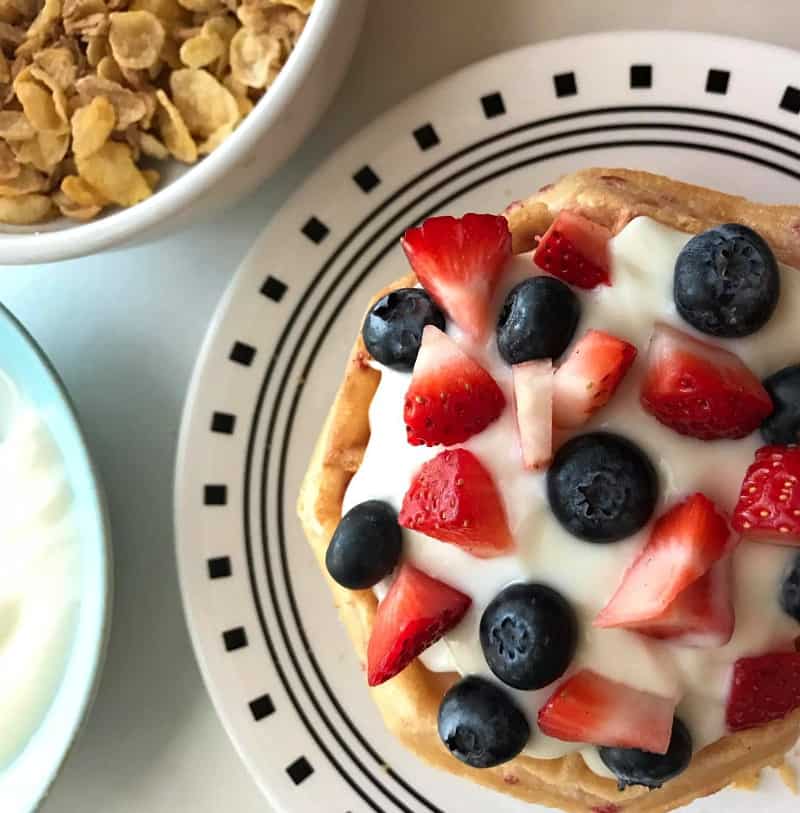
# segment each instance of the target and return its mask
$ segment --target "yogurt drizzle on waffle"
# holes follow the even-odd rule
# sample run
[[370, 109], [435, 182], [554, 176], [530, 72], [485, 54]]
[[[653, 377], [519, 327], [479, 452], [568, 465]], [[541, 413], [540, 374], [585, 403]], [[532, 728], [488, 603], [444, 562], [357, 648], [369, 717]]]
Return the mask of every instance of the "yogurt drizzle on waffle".
[[[570, 348], [591, 328], [619, 338], [636, 347], [638, 356], [609, 401], [578, 429], [553, 433], [556, 448], [575, 435], [605, 430], [625, 437], [646, 453], [658, 474], [658, 500], [650, 522], [637, 533], [609, 544], [592, 544], [569, 533], [553, 514], [547, 497], [547, 472], [525, 469], [515, 411], [512, 369], [499, 353], [493, 329], [477, 339], [448, 318], [445, 333], [490, 375], [505, 396], [506, 407], [488, 426], [447, 448], [469, 450], [489, 472], [503, 503], [514, 546], [508, 554], [480, 559], [459, 547], [404, 528], [402, 560], [469, 597], [472, 602], [459, 622], [420, 656], [428, 669], [480, 677], [502, 688], [527, 718], [531, 733], [523, 752], [537, 758], [554, 758], [579, 749], [594, 772], [611, 776], [594, 747], [549, 737], [537, 728], [537, 714], [561, 683], [585, 669], [636, 690], [677, 701], [676, 715], [687, 725], [695, 751], [723, 736], [734, 664], [741, 658], [791, 650], [800, 627], [778, 601], [782, 583], [797, 553], [792, 547], [742, 540], [731, 553], [735, 626], [731, 640], [723, 646], [696, 648], [656, 639], [625, 628], [596, 628], [591, 623], [612, 598], [628, 568], [647, 543], [655, 521], [688, 496], [701, 491], [729, 521], [734, 513], [745, 473], [764, 442], [756, 431], [741, 439], [704, 441], [677, 432], [643, 409], [640, 400], [648, 346], [655, 325], [663, 324], [734, 353], [760, 380], [800, 360], [793, 334], [800, 307], [800, 273], [779, 267], [781, 293], [775, 311], [760, 329], [740, 339], [713, 338], [697, 331], [678, 313], [673, 292], [675, 263], [691, 236], [638, 217], [608, 243], [610, 284], [575, 290], [582, 312]], [[555, 589], [570, 603], [578, 619], [578, 642], [574, 657], [563, 677], [540, 689], [524, 691], [505, 686], [489, 669], [480, 643], [479, 628], [482, 612], [505, 587], [517, 582], [537, 582]], [[412, 376], [377, 364], [383, 376], [370, 408], [371, 437], [363, 462], [351, 482], [344, 501], [343, 514], [369, 500], [385, 501], [400, 513], [406, 493], [420, 468], [441, 453], [444, 447], [409, 444], [403, 409]], [[526, 255], [508, 261], [492, 298], [487, 320], [493, 325], [511, 288], [534, 275], [545, 274]], [[384, 597], [394, 576], [388, 577], [373, 587], [379, 599]]]

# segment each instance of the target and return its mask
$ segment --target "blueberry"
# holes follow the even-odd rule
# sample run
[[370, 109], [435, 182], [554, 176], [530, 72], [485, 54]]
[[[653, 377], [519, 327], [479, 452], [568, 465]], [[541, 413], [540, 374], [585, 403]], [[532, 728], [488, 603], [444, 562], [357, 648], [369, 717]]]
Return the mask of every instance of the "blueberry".
[[798, 554], [789, 567], [784, 577], [779, 598], [781, 608], [791, 617], [800, 622], [800, 554]]
[[762, 383], [773, 401], [774, 411], [761, 424], [761, 434], [768, 444], [788, 445], [800, 443], [800, 364], [784, 368], [769, 377]]
[[576, 296], [568, 286], [553, 277], [547, 276], [539, 276], [527, 279], [513, 288], [508, 295], [501, 311], [497, 326], [497, 345], [502, 358], [511, 365], [534, 359], [549, 358], [555, 359], [562, 355], [572, 339], [580, 317], [580, 304]]
[[693, 748], [691, 735], [683, 722], [676, 716], [673, 723], [672, 735], [667, 753], [663, 755], [651, 753], [634, 748], [617, 748], [599, 747], [598, 751], [601, 759], [606, 766], [617, 778], [620, 790], [632, 785], [641, 785], [654, 790], [684, 771], [690, 763]]
[[381, 364], [399, 371], [412, 371], [420, 346], [425, 325], [434, 325], [441, 330], [445, 330], [445, 316], [424, 290], [416, 288], [404, 288], [390, 292], [377, 301], [368, 312], [362, 330], [362, 337], [371, 356]]
[[560, 593], [545, 585], [533, 583], [518, 583], [507, 587], [496, 596], [483, 613], [480, 624], [480, 641], [486, 661], [493, 673], [505, 683], [517, 689], [530, 690], [543, 688], [563, 675], [573, 658], [577, 644], [578, 622], [572, 607]]
[[326, 552], [326, 566], [330, 575], [338, 584], [349, 589], [366, 589], [372, 587], [392, 572], [398, 563], [402, 545], [402, 535], [395, 511], [389, 504], [378, 500], [370, 500], [352, 507], [339, 522]]
[[650, 460], [640, 448], [625, 438], [609, 433], [597, 432], [575, 436], [560, 448], [547, 475], [548, 497], [552, 511], [564, 527], [575, 536], [590, 542], [605, 543], [617, 541], [633, 534], [648, 522], [655, 508], [658, 491], [657, 475]]
[[511, 760], [522, 751], [530, 738], [530, 728], [524, 715], [509, 696], [497, 686], [479, 677], [469, 676], [456, 683], [445, 695], [438, 712], [438, 732], [443, 743], [456, 758], [474, 768], [489, 768]]
[[735, 338], [749, 335], [759, 330], [771, 317], [777, 304], [780, 292], [780, 276], [776, 260], [770, 248], [760, 235], [747, 227], [739, 224], [724, 224], [697, 235], [688, 242], [677, 258], [674, 276], [674, 298], [679, 313], [688, 323], [702, 332], [718, 337]]

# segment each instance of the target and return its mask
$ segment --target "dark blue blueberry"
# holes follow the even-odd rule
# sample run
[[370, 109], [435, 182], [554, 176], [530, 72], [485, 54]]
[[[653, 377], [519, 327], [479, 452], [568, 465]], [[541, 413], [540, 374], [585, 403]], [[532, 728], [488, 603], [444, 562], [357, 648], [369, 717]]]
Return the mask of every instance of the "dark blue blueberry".
[[580, 304], [578, 298], [568, 286], [553, 277], [547, 276], [539, 276], [527, 279], [513, 288], [508, 295], [501, 311], [497, 326], [497, 344], [500, 354], [507, 363], [512, 365], [534, 359], [550, 358], [555, 359], [561, 356], [571, 341], [580, 317]]
[[380, 363], [395, 370], [409, 371], [413, 369], [419, 351], [424, 327], [430, 324], [445, 330], [445, 316], [424, 290], [415, 288], [403, 288], [391, 292], [380, 298], [372, 307], [368, 313], [362, 329], [362, 337], [371, 356]]
[[780, 276], [776, 260], [770, 248], [760, 235], [747, 227], [739, 224], [724, 224], [697, 235], [688, 242], [677, 258], [674, 277], [674, 298], [679, 313], [688, 323], [700, 331], [714, 336], [731, 338], [747, 336], [757, 331], [770, 319], [778, 302], [780, 291]]
[[598, 751], [601, 759], [606, 766], [617, 778], [620, 790], [632, 785], [639, 785], [654, 789], [660, 787], [666, 782], [683, 772], [688, 766], [691, 760], [693, 748], [691, 735], [683, 722], [676, 717], [673, 723], [672, 735], [667, 753], [662, 755], [652, 753], [633, 748], [617, 748], [599, 747]]
[[389, 504], [378, 500], [371, 500], [359, 504], [350, 509], [341, 520], [334, 533], [326, 553], [326, 566], [330, 575], [338, 584], [349, 589], [366, 589], [372, 587], [392, 572], [398, 563], [402, 546], [402, 535], [395, 511]]
[[625, 438], [611, 433], [597, 432], [574, 437], [560, 448], [547, 474], [548, 497], [552, 511], [564, 527], [575, 536], [590, 542], [609, 543], [628, 537], [643, 527], [650, 519], [655, 508], [658, 492], [657, 476], [651, 461], [640, 448]]
[[498, 594], [483, 613], [480, 624], [480, 640], [486, 661], [493, 673], [505, 683], [517, 689], [530, 690], [543, 688], [562, 676], [572, 661], [577, 644], [578, 622], [572, 607], [560, 593], [545, 585], [533, 583], [520, 583], [511, 585]]
[[508, 694], [492, 683], [478, 677], [468, 676], [457, 683], [444, 695], [438, 714], [438, 732], [443, 743], [456, 758], [474, 768], [490, 768], [513, 759], [522, 751], [530, 738], [530, 729], [525, 717]]
[[774, 411], [761, 424], [761, 434], [768, 444], [788, 445], [800, 443], [800, 364], [784, 368], [769, 377], [762, 383], [773, 401]]
[[779, 600], [781, 608], [791, 617], [800, 622], [800, 554], [798, 554], [789, 567], [785, 575], [781, 588]]

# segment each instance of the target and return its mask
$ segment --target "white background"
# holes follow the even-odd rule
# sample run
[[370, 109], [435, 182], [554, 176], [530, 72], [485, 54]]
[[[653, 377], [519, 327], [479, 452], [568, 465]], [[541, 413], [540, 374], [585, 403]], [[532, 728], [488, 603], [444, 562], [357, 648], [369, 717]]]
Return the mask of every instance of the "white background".
[[299, 182], [341, 142], [408, 94], [475, 60], [524, 44], [575, 33], [626, 28], [680, 28], [734, 34], [791, 46], [800, 46], [800, 27], [796, 0], [671, 0], [371, 0], [366, 26], [347, 81], [321, 125], [292, 161], [257, 193], [220, 219], [151, 245], [57, 265], [1, 270], [0, 298], [31, 330], [61, 373], [77, 404], [108, 493], [114, 533], [116, 599], [108, 663], [90, 722], [43, 808], [46, 813], [158, 813], [222, 811], [269, 813], [269, 808], [244, 770], [216, 718], [194, 661], [181, 608], [174, 562], [172, 524], [173, 461], [183, 399], [198, 349], [215, 307], [241, 257], [267, 220]]

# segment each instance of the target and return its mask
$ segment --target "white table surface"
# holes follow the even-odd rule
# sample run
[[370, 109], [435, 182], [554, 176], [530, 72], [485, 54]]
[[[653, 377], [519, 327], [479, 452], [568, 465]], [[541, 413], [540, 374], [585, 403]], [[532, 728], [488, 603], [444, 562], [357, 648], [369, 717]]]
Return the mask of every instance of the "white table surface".
[[102, 684], [89, 724], [42, 809], [47, 813], [144, 812], [269, 811], [216, 718], [193, 657], [180, 602], [173, 551], [172, 508], [173, 461], [183, 401], [195, 357], [215, 307], [246, 248], [291, 191], [338, 144], [408, 94], [472, 61], [527, 43], [582, 32], [631, 28], [682, 28], [734, 34], [791, 46], [800, 46], [796, 0], [670, 0], [372, 0], [366, 26], [347, 81], [324, 120], [293, 160], [256, 194], [219, 219], [212, 230], [202, 225], [151, 245], [51, 266], [2, 269], [0, 299], [28, 326], [58, 368], [75, 399], [108, 492], [114, 535], [116, 595], [110, 650]]

